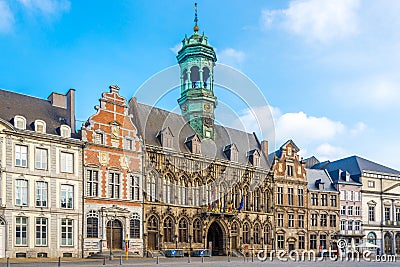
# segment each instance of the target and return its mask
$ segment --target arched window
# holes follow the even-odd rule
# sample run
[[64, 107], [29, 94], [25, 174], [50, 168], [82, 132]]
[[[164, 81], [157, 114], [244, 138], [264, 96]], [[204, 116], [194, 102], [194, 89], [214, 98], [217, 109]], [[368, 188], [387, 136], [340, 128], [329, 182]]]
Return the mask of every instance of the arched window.
[[188, 76], [187, 69], [184, 69], [182, 73], [181, 80], [182, 78], [182, 86], [181, 91], [183, 91], [188, 88], [187, 87], [186, 85], [188, 80]]
[[260, 244], [260, 228], [259, 224], [255, 224], [253, 233], [254, 243], [255, 244]]
[[238, 232], [238, 223], [237, 222], [233, 222], [232, 226], [231, 227], [231, 233], [233, 234], [237, 234]]
[[260, 193], [259, 189], [256, 189], [253, 194], [253, 207], [254, 211], [259, 212], [257, 211], [261, 211], [260, 207], [261, 203], [259, 202], [261, 202], [260, 197]]
[[205, 204], [210, 205], [211, 205], [214, 199], [213, 200], [212, 191], [212, 184], [211, 186], [212, 181], [208, 181], [206, 185], [205, 184], [206, 188], [206, 197], [207, 203]]
[[201, 194], [200, 189], [201, 183], [199, 179], [195, 179], [193, 185], [192, 189], [193, 199], [193, 205], [196, 206], [200, 206], [201, 200]]
[[271, 208], [271, 203], [270, 199], [271, 199], [270, 197], [269, 190], [266, 190], [264, 193], [264, 208], [265, 212], [269, 213], [271, 211], [270, 206]]
[[397, 233], [395, 237], [395, 238], [396, 254], [400, 254], [400, 233]]
[[154, 173], [150, 173], [147, 177], [147, 200], [152, 202], [156, 201], [157, 197], [157, 189], [156, 178]]
[[[173, 204], [174, 202], [174, 186], [175, 186], [172, 178], [170, 175], [166, 175], [163, 180], [163, 199], [164, 203], [168, 203]], [[178, 192], [179, 194], [179, 191]]]
[[46, 131], [46, 123], [42, 120], [35, 120], [35, 130], [36, 132], [45, 133]]
[[179, 184], [179, 190], [180, 192], [179, 197], [179, 201], [181, 205], [187, 205], [188, 192], [188, 188], [187, 181], [184, 177], [181, 177]]
[[151, 216], [148, 220], [148, 222], [147, 227], [148, 231], [158, 231], [159, 229], [158, 220], [156, 216]]
[[140, 217], [138, 213], [133, 213], [130, 219], [130, 238], [140, 239]]
[[374, 232], [370, 232], [369, 234], [368, 232], [367, 238], [368, 242], [372, 244], [376, 245], [376, 234]]
[[173, 232], [174, 234], [173, 226], [173, 222], [172, 218], [168, 217], [164, 220], [164, 242], [173, 242]]
[[210, 76], [210, 71], [208, 67], [203, 67], [203, 88], [207, 88], [211, 89], [210, 85], [209, 87], [210, 82], [208, 81]]
[[200, 219], [195, 219], [193, 223], [193, 242], [196, 243], [202, 243], [202, 228], [201, 230], [202, 225]]
[[250, 231], [249, 233], [250, 228], [248, 223], [247, 222], [243, 224], [243, 234], [242, 239], [243, 237], [243, 243], [246, 244], [250, 244]]
[[269, 244], [270, 242], [270, 227], [269, 225], [265, 225], [264, 228], [264, 244]]
[[199, 71], [199, 67], [195, 66], [192, 66], [190, 70], [190, 75], [191, 87], [194, 88], [198, 88], [200, 86], [199, 82], [200, 78]]
[[240, 197], [240, 191], [238, 185], [235, 185], [233, 188], [232, 195], [232, 199], [234, 208], [237, 209], [239, 207], [241, 199], [240, 200], [241, 195]]
[[71, 128], [67, 125], [61, 125], [60, 130], [60, 135], [63, 137], [71, 137]]
[[187, 243], [188, 241], [188, 224], [186, 219], [182, 218], [179, 222], [179, 242], [183, 242]]
[[390, 233], [386, 233], [384, 236], [384, 248], [385, 254], [389, 254], [389, 255], [393, 254], [392, 246], [393, 242], [393, 238], [391, 234]]
[[15, 128], [25, 130], [26, 128], [26, 121], [25, 117], [17, 115], [14, 118], [14, 126]]
[[221, 182], [219, 186], [219, 194], [218, 205], [219, 205], [218, 209], [221, 211], [223, 211], [226, 205], [226, 187], [225, 183]]
[[87, 213], [87, 229], [86, 234], [87, 238], [98, 238], [98, 212], [92, 210]]

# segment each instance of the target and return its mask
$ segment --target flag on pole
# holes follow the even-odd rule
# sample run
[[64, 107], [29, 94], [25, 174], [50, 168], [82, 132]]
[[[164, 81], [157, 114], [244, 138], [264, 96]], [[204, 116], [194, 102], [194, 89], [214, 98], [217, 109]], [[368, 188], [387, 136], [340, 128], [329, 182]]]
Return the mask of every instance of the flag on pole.
[[242, 198], [240, 204], [238, 208], [238, 212], [239, 212], [243, 209], [244, 205], [244, 195], [242, 195]]

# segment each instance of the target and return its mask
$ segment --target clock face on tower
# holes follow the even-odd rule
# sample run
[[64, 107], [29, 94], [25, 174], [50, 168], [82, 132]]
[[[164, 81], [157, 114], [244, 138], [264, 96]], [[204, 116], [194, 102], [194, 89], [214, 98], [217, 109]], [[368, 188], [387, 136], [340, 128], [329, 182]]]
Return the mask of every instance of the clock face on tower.
[[213, 125], [213, 119], [209, 117], [204, 117], [204, 125], [208, 127], [212, 127]]

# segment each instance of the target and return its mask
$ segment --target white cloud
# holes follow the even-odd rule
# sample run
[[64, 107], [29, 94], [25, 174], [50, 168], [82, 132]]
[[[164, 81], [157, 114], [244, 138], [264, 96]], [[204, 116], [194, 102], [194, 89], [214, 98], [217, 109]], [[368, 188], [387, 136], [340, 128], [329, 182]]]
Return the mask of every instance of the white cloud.
[[341, 158], [347, 155], [348, 154], [345, 149], [344, 149], [340, 147], [331, 145], [327, 143], [324, 143], [320, 145], [315, 149], [316, 155], [316, 157], [321, 161], [329, 160], [333, 160], [339, 158]]
[[359, 5], [359, 0], [338, 0], [332, 1], [310, 0], [298, 0], [291, 1], [287, 9], [279, 10], [263, 10], [261, 19], [264, 26], [269, 27], [276, 23], [282, 26], [292, 33], [304, 38], [308, 41], [315, 41], [325, 43], [338, 39], [354, 35], [358, 32], [358, 21], [357, 12]]
[[220, 62], [227, 65], [232, 65], [234, 66], [239, 64], [242, 63], [245, 58], [245, 53], [241, 51], [231, 48], [227, 48], [217, 53], [217, 55], [219, 62]]
[[26, 9], [32, 12], [38, 12], [43, 14], [46, 15], [56, 16], [61, 14], [62, 13], [67, 12], [70, 10], [71, 4], [69, 0], [18, 0]]
[[353, 135], [357, 135], [364, 131], [367, 127], [367, 125], [366, 124], [362, 122], [358, 122], [353, 128], [353, 129], [350, 130], [350, 133]]
[[0, 0], [0, 32], [7, 33], [11, 31], [14, 23], [14, 18], [13, 14], [10, 9], [7, 3], [8, 2], [2, 1]]
[[182, 47], [182, 43], [179, 43], [174, 46], [170, 48], [170, 52], [171, 51], [176, 55], [178, 52]]

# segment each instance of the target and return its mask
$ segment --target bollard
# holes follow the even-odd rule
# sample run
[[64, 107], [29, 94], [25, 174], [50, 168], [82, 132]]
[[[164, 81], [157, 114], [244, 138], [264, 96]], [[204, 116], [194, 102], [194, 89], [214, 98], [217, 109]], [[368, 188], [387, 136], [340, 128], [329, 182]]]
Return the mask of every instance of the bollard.
[[246, 256], [244, 256], [244, 262], [246, 262]]
[[230, 254], [228, 254], [228, 262], [230, 262]]
[[190, 252], [188, 255], [188, 263], [192, 262], [190, 260]]
[[159, 264], [159, 256], [157, 254], [156, 260], [156, 264]]
[[7, 267], [10, 267], [10, 259], [11, 258], [7, 257]]
[[252, 254], [252, 262], [254, 262], [254, 254]]
[[202, 254], [201, 261], [203, 264], [204, 262], [204, 256]]
[[120, 255], [120, 259], [119, 264], [122, 265], [122, 255]]
[[103, 265], [106, 265], [106, 257], [104, 255], [103, 261]]
[[58, 267], [62, 266], [61, 265], [61, 257], [59, 255], [58, 260]]

